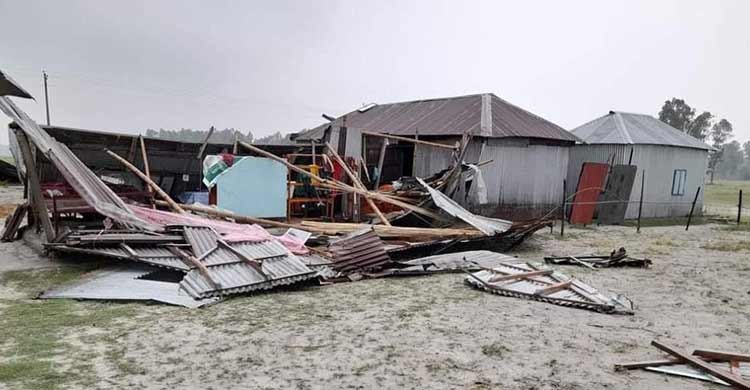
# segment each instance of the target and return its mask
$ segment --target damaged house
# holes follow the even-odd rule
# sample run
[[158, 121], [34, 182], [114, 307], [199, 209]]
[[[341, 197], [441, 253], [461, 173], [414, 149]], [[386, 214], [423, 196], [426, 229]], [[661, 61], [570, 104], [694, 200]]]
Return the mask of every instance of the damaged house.
[[[558, 206], [561, 200], [570, 151], [578, 139], [559, 126], [491, 94], [475, 94], [463, 96], [420, 100], [386, 104], [370, 104], [317, 127], [297, 134], [294, 140], [299, 143], [328, 143], [337, 148], [340, 154], [362, 159], [373, 182], [371, 187], [391, 182], [405, 176], [428, 177], [450, 165], [452, 149], [466, 133], [471, 136], [463, 161], [479, 165], [487, 190], [487, 202], [483, 204], [462, 199], [455, 199], [473, 211], [488, 216], [517, 219], [541, 216]], [[446, 147], [410, 142], [399, 137], [440, 144]]]
[[[692, 202], [699, 187], [704, 188], [704, 181], [708, 160], [708, 153], [712, 148], [699, 140], [649, 115], [610, 111], [608, 114], [573, 129], [572, 132], [586, 143], [577, 145], [571, 151], [567, 183], [577, 183], [582, 165], [586, 162], [609, 162], [614, 165], [621, 164], [637, 166], [637, 172], [630, 195], [625, 218], [634, 219], [638, 217], [638, 202], [640, 197], [642, 176], [645, 170], [644, 202], [641, 215], [645, 218], [662, 217], [685, 217], [690, 211]], [[700, 192], [695, 207], [696, 213], [700, 213], [703, 205], [703, 191]], [[568, 194], [572, 193], [571, 186], [568, 190]]]

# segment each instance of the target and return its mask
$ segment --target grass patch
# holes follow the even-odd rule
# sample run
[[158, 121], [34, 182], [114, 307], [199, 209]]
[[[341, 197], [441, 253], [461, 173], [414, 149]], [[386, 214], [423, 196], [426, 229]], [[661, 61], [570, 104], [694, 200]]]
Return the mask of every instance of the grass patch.
[[[672, 226], [686, 226], [688, 218], [686, 217], [674, 217], [672, 218], [645, 218], [641, 220], [641, 227], [649, 227]], [[716, 222], [711, 220], [709, 216], [694, 216], [691, 220], [691, 226], [696, 225], [701, 225]], [[637, 226], [637, 220], [626, 220], [624, 225], [633, 227]]]
[[709, 205], [737, 206], [739, 189], [743, 189], [743, 198], [750, 196], [750, 181], [715, 180], [714, 184], [709, 184], [705, 186], [705, 203]]
[[[0, 364], [0, 383], [7, 383], [11, 388], [32, 389], [56, 389], [67, 383], [90, 383], [92, 375], [91, 366], [76, 364], [69, 369], [64, 369], [61, 364], [53, 363], [54, 358], [59, 356], [72, 357], [75, 362], [80, 354], [77, 349], [61, 340], [69, 329], [83, 329], [89, 327], [104, 328], [117, 319], [134, 315], [134, 305], [121, 304], [85, 303], [65, 299], [39, 300], [19, 299], [21, 300], [0, 300], [0, 348], [0, 354], [9, 358]], [[89, 265], [40, 270], [8, 272], [2, 275], [2, 282], [26, 292], [45, 289], [78, 277], [91, 266]]]
[[715, 242], [710, 242], [702, 245], [701, 247], [705, 249], [721, 251], [726, 252], [733, 252], [750, 251], [750, 241], [719, 241]]
[[719, 229], [726, 231], [741, 232], [746, 232], [750, 231], [750, 224], [748, 223], [742, 223], [744, 224], [736, 225], [723, 226]]
[[494, 343], [482, 346], [481, 350], [483, 354], [490, 357], [503, 358], [505, 354], [512, 352], [510, 348], [498, 343]]

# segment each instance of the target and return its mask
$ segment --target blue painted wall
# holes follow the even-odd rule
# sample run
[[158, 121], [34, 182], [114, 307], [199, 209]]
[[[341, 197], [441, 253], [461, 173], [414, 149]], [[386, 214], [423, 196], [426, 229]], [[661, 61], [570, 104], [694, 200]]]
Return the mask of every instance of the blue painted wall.
[[217, 178], [217, 205], [221, 208], [243, 215], [255, 217], [286, 217], [287, 197], [287, 168], [281, 163], [263, 157], [244, 157]]

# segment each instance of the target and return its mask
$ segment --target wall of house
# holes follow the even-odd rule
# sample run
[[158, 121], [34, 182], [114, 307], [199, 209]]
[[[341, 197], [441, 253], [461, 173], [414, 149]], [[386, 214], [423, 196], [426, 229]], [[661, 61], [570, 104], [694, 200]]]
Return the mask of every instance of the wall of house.
[[[614, 156], [615, 164], [626, 164], [630, 157], [630, 150], [633, 150], [632, 164], [639, 166], [630, 199], [631, 203], [626, 211], [626, 218], [631, 219], [637, 218], [643, 171], [645, 171], [644, 203], [642, 213], [643, 218], [660, 217], [680, 217], [688, 214], [698, 186], [702, 187], [696, 206], [695, 213], [700, 214], [703, 203], [704, 178], [708, 159], [706, 150], [660, 145], [576, 145], [571, 152], [570, 164], [568, 170], [568, 182], [574, 184], [568, 189], [569, 194], [574, 191], [583, 162], [606, 162]], [[672, 186], [675, 169], [686, 169], [687, 175], [684, 195], [672, 195]]]
[[[488, 192], [489, 203], [485, 205], [471, 205], [467, 208], [484, 215], [513, 219], [538, 217], [546, 214], [560, 205], [562, 194], [562, 182], [567, 172], [570, 146], [536, 144], [527, 139], [492, 139], [476, 138], [471, 141], [463, 161], [474, 163], [493, 160], [481, 168]], [[415, 153], [415, 171], [417, 176], [426, 177], [451, 165], [450, 151], [419, 146]]]

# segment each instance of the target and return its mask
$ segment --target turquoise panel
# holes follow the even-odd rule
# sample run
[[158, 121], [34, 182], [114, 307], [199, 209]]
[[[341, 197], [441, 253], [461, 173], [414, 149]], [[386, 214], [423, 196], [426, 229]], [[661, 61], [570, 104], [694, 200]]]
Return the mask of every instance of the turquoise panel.
[[244, 157], [240, 160], [236, 160], [234, 165], [219, 176], [217, 180], [217, 205], [221, 208], [243, 215], [255, 217], [285, 217], [287, 204], [287, 168], [281, 163], [263, 157]]

